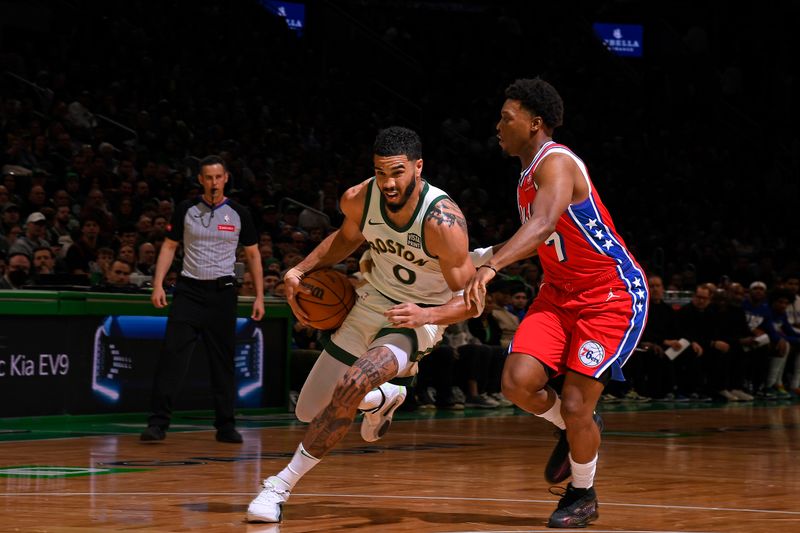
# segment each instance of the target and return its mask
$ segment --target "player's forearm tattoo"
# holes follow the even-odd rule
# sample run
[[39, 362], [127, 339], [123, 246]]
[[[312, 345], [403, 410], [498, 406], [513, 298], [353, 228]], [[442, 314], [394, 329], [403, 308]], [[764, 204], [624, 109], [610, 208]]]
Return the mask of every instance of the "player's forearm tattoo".
[[346, 435], [355, 416], [358, 405], [366, 393], [396, 375], [398, 371], [397, 361], [393, 353], [384, 347], [370, 350], [370, 357], [359, 358], [345, 375], [342, 382], [336, 387], [331, 402], [310, 424], [303, 442], [305, 448], [313, 457], [321, 458]]
[[436, 222], [440, 225], [444, 224], [450, 227], [457, 225], [465, 230], [467, 226], [466, 221], [461, 211], [455, 203], [448, 199], [444, 199], [436, 204], [427, 214], [426, 220], [432, 220]]

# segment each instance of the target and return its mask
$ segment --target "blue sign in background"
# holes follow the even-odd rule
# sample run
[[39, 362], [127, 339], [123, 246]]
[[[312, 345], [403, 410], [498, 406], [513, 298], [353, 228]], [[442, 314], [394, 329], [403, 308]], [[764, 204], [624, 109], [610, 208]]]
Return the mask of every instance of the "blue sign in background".
[[301, 3], [281, 1], [279, 0], [261, 0], [261, 4], [267, 8], [271, 12], [285, 20], [290, 29], [297, 32], [298, 34], [302, 34], [305, 26], [305, 5]]
[[643, 51], [643, 25], [634, 24], [593, 23], [594, 32], [610, 51], [619, 56], [632, 57], [642, 57]]

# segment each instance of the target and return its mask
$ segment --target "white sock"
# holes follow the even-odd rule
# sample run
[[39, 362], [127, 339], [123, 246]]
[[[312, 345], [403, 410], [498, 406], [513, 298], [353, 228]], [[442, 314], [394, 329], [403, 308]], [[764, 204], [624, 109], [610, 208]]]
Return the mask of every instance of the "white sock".
[[321, 461], [310, 455], [304, 448], [301, 441], [290, 463], [280, 472], [276, 476], [287, 485], [287, 490], [292, 490], [296, 483], [309, 471]]
[[765, 383], [766, 387], [771, 387], [780, 384], [782, 375], [786, 362], [786, 357], [770, 357], [769, 362], [768, 371], [766, 381]]
[[556, 395], [556, 399], [552, 407], [547, 411], [541, 414], [535, 415], [549, 421], [555, 425], [560, 429], [564, 430], [567, 427], [562, 417], [560, 410], [561, 406], [561, 402], [560, 398]]
[[800, 388], [800, 354], [795, 356], [794, 364], [794, 368], [790, 384], [791, 389], [796, 389]]
[[384, 391], [388, 393], [389, 391], [388, 387], [393, 387], [395, 386], [389, 383], [385, 383], [367, 393], [357, 408], [363, 411], [370, 411], [382, 406], [385, 400], [386, 395], [385, 395]]
[[589, 463], [583, 464], [576, 463], [570, 453], [569, 458], [571, 466], [572, 477], [572, 481], [571, 483], [574, 488], [587, 489], [593, 487], [593, 481], [596, 471], [596, 465], [598, 458], [597, 454]]

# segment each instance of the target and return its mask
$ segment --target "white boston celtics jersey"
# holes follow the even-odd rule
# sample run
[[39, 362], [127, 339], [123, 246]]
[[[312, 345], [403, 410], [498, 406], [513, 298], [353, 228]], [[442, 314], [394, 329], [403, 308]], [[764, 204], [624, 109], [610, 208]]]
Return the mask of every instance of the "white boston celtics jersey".
[[408, 223], [402, 227], [397, 226], [386, 216], [385, 199], [378, 186], [376, 179], [372, 178], [367, 185], [367, 195], [364, 213], [361, 223], [361, 230], [369, 244], [374, 265], [369, 273], [364, 274], [365, 279], [385, 296], [398, 302], [438, 305], [444, 304], [452, 298], [453, 294], [443, 277], [437, 257], [432, 256], [425, 246], [424, 220], [430, 209], [440, 200], [449, 197], [445, 192], [423, 181], [418, 204]]

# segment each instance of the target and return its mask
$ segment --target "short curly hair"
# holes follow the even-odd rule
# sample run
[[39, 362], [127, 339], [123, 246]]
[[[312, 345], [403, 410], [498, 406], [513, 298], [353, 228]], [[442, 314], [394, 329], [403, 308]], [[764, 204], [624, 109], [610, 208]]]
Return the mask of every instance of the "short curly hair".
[[410, 161], [421, 159], [422, 155], [422, 146], [420, 138], [416, 132], [407, 128], [397, 126], [394, 126], [381, 130], [378, 134], [375, 141], [373, 151], [374, 155], [385, 157], [399, 155], [406, 155]]
[[505, 91], [505, 98], [519, 101], [523, 107], [535, 115], [541, 116], [546, 126], [554, 129], [563, 123], [564, 106], [562, 98], [553, 86], [540, 78], [530, 79], [518, 79], [508, 86]]

